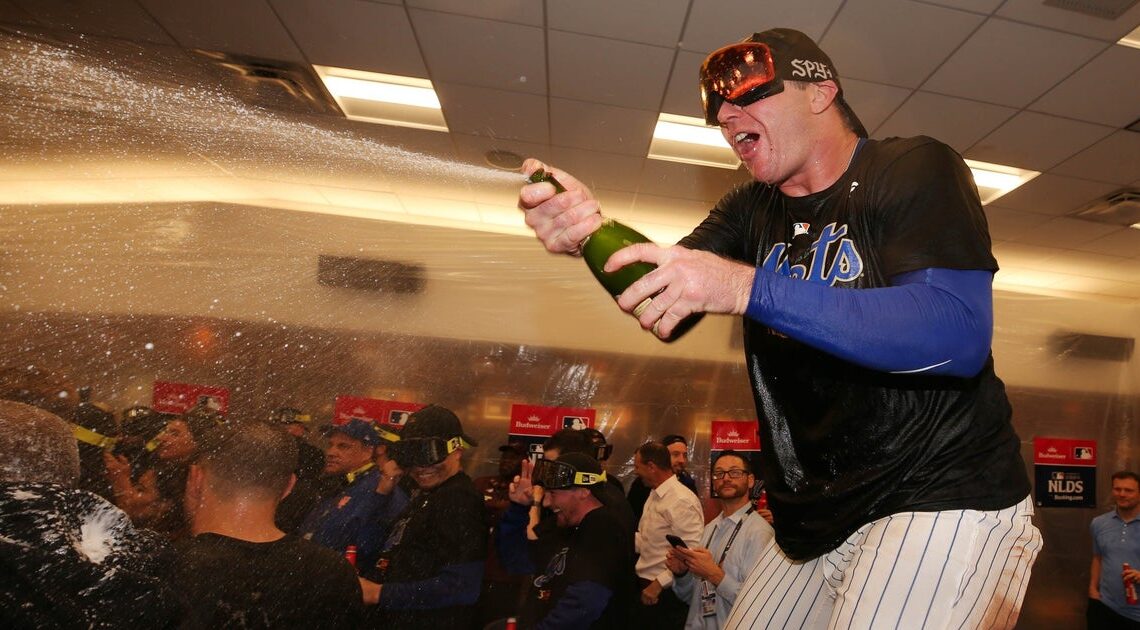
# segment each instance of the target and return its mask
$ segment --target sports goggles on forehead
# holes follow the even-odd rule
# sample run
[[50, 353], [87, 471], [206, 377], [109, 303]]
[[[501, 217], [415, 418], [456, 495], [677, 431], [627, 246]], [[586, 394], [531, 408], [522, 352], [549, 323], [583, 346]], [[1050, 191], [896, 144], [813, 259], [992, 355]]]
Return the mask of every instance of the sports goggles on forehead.
[[442, 461], [451, 453], [466, 446], [464, 440], [459, 436], [448, 439], [438, 438], [418, 438], [402, 439], [389, 445], [392, 457], [401, 468], [420, 467], [435, 465]]
[[741, 107], [749, 105], [759, 100], [782, 92], [784, 88], [783, 81], [777, 77], [771, 51], [768, 45], [760, 42], [744, 42], [723, 47], [710, 54], [700, 68], [699, 81], [706, 122], [711, 125], [718, 125], [717, 114], [724, 101]]
[[605, 482], [607, 478], [604, 471], [597, 473], [576, 471], [571, 465], [555, 460], [543, 460], [537, 462], [531, 479], [535, 485], [540, 485], [547, 489], [564, 489], [576, 487], [586, 487]]

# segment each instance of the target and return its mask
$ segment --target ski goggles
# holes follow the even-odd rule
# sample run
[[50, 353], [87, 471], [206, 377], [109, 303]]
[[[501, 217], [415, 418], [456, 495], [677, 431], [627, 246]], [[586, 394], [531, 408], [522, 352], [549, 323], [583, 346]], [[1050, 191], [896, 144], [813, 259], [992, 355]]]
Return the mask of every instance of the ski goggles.
[[449, 455], [459, 449], [468, 446], [462, 438], [457, 436], [449, 439], [433, 437], [429, 438], [413, 438], [401, 439], [388, 445], [391, 456], [401, 468], [420, 467], [432, 466], [442, 461]]
[[537, 461], [532, 477], [533, 483], [550, 490], [592, 486], [606, 481], [606, 475], [604, 471], [598, 473], [577, 471], [573, 466], [557, 460], [544, 460]]
[[743, 42], [723, 47], [711, 53], [705, 60], [700, 69], [699, 78], [702, 103], [707, 124], [718, 125], [717, 114], [725, 101], [741, 108], [783, 91], [784, 84], [777, 74], [770, 47], [766, 43], [754, 42]]

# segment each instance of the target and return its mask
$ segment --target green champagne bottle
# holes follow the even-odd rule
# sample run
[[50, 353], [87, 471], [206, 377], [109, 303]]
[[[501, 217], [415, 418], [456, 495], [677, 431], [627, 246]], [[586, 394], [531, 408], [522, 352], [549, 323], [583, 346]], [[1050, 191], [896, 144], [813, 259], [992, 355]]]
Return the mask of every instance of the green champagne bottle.
[[[650, 239], [628, 226], [609, 218], [603, 218], [602, 226], [585, 239], [581, 245], [582, 255], [587, 265], [600, 284], [615, 298], [634, 282], [657, 267], [653, 264], [641, 262], [632, 263], [613, 272], [604, 272], [603, 267], [612, 254], [623, 248], [636, 243], [650, 243]], [[547, 182], [553, 185], [558, 194], [567, 190], [550, 174], [539, 168], [527, 180], [532, 183]], [[649, 303], [648, 297], [634, 312], [639, 315], [641, 310]]]

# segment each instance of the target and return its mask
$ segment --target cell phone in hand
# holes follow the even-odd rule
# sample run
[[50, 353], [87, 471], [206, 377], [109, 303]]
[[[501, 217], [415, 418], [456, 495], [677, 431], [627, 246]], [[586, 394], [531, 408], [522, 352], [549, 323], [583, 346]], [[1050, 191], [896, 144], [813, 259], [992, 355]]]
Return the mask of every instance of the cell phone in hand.
[[688, 548], [683, 539], [675, 535], [671, 534], [667, 534], [666, 537], [667, 542], [674, 547]]

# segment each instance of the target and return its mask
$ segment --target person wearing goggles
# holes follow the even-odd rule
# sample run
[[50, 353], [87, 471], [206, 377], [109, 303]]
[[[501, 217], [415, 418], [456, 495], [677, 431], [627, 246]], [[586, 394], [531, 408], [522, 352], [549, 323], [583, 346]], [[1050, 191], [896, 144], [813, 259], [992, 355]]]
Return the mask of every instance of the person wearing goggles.
[[[504, 566], [513, 573], [534, 575], [518, 615], [519, 627], [561, 629], [620, 628], [632, 599], [634, 582], [632, 533], [625, 529], [603, 504], [599, 493], [610, 486], [600, 463], [584, 452], [560, 453], [557, 460], [524, 461], [520, 473], [511, 485], [510, 495], [512, 503], [504, 515], [496, 532], [496, 545]], [[529, 507], [533, 500], [535, 486], [544, 487], [542, 505], [554, 514], [558, 529], [545, 535], [537, 542], [529, 541], [526, 534]]]
[[[705, 122], [716, 125], [753, 180], [726, 193], [695, 230], [671, 248], [643, 242], [616, 251], [604, 266], [609, 273], [637, 261], [657, 266], [618, 296], [617, 305], [662, 340], [689, 329], [705, 312], [741, 316], [745, 356], [760, 425], [764, 474], [778, 544], [769, 546], [757, 567], [743, 585], [727, 626], [799, 625], [812, 618], [840, 628], [865, 628], [888, 623], [901, 627], [1014, 625], [1042, 539], [1031, 519], [1030, 487], [1004, 386], [995, 374], [991, 351], [993, 327], [992, 280], [997, 267], [976, 186], [964, 161], [950, 146], [928, 137], [871, 139], [847, 102], [836, 64], [807, 34], [775, 27], [709, 53], [697, 76]], [[532, 158], [522, 165], [526, 175], [543, 168], [559, 180], [564, 193], [545, 182], [523, 185], [518, 199], [526, 222], [550, 252], [573, 254], [602, 223], [599, 200], [574, 176]], [[963, 560], [959, 567], [987, 566], [992, 570], [941, 575], [942, 564], [931, 559], [957, 551], [956, 536], [984, 538], [991, 529], [1007, 533]], [[903, 552], [916, 540], [931, 541], [924, 560], [904, 563]], [[968, 531], [946, 532], [941, 525], [977, 513]], [[906, 598], [912, 583], [931, 593], [923, 607]], [[804, 591], [821, 593], [812, 602], [783, 596]], [[821, 565], [827, 563], [836, 577], [824, 588]], [[876, 605], [858, 605], [860, 592], [876, 597]], [[906, 580], [882, 573], [906, 565]], [[872, 553], [852, 557], [853, 549], [870, 549]]]
[[367, 558], [357, 552], [364, 600], [369, 607], [369, 627], [402, 628], [464, 628], [476, 614], [475, 605], [479, 597], [487, 551], [487, 525], [483, 496], [462, 468], [461, 457], [467, 448], [477, 446], [477, 442], [465, 433], [458, 417], [450, 410], [437, 405], [429, 405], [411, 414], [390, 450], [394, 461], [385, 465], [385, 473], [405, 474], [416, 484], [407, 506], [389, 526], [379, 555]]

